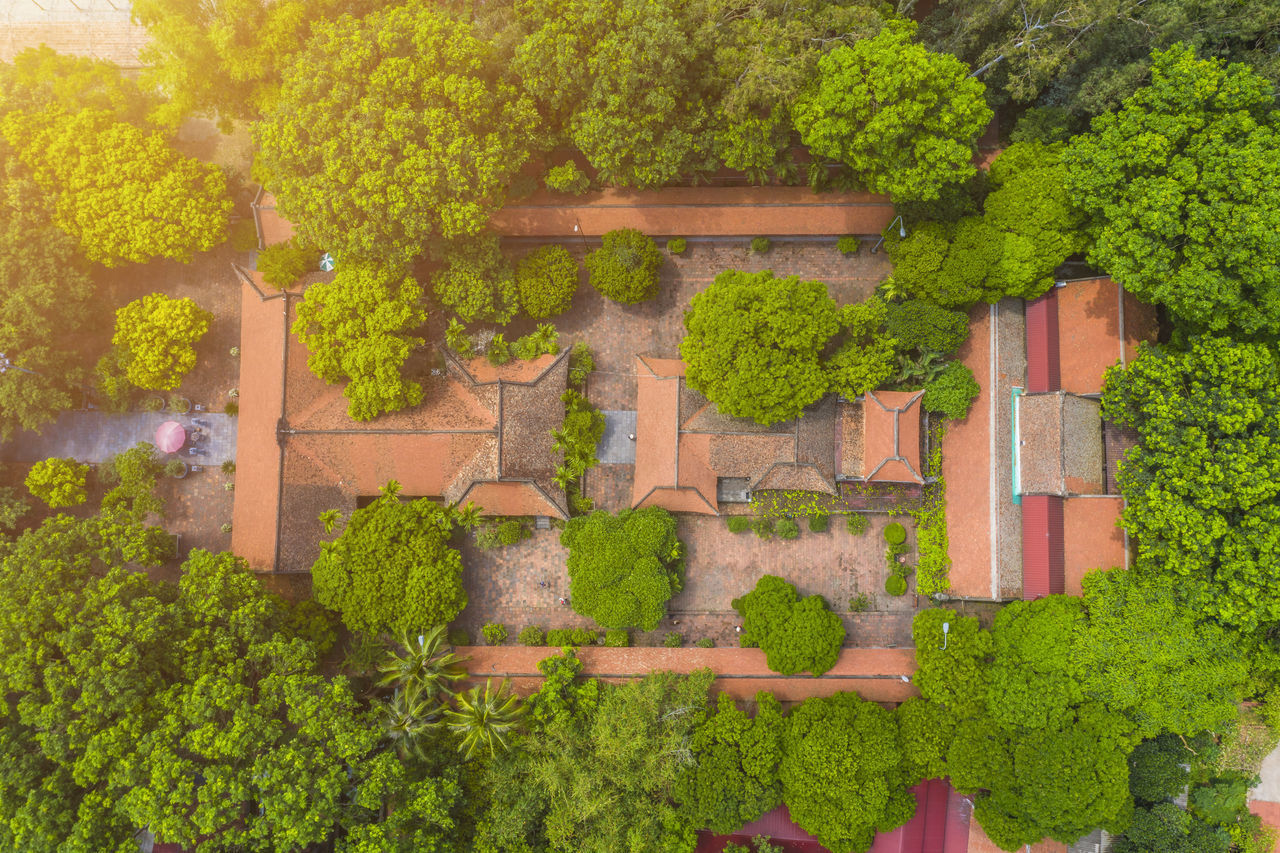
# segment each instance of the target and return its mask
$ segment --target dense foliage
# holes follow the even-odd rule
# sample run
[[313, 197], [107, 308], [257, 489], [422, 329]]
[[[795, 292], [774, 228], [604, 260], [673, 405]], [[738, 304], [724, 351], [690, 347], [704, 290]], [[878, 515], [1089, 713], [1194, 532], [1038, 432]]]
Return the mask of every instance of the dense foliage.
[[[876, 387], [893, 373], [893, 342], [877, 334], [885, 319], [885, 305], [877, 299], [837, 309], [822, 281], [803, 281], [794, 276], [776, 279], [770, 270], [753, 273], [731, 270], [719, 274], [710, 287], [694, 295], [684, 320], [688, 334], [680, 344], [688, 383], [713, 401], [722, 412], [770, 424], [798, 416], [804, 408], [834, 389], [853, 396]], [[833, 338], [841, 343], [825, 362], [824, 350]]]
[[88, 499], [85, 487], [89, 466], [77, 463], [74, 459], [58, 458], [49, 458], [36, 463], [32, 466], [25, 479], [25, 485], [32, 495], [54, 509], [83, 504]]
[[819, 60], [816, 82], [800, 94], [792, 109], [796, 128], [813, 153], [845, 163], [868, 188], [904, 201], [936, 199], [945, 184], [962, 181], [975, 173], [972, 157], [974, 141], [993, 116], [984, 99], [982, 84], [968, 75], [967, 69], [951, 55], [933, 53], [911, 40], [916, 26], [905, 21], [890, 21], [875, 37], [836, 47]]
[[520, 306], [515, 273], [509, 261], [502, 252], [499, 237], [489, 231], [476, 236], [449, 242], [443, 252], [443, 266], [432, 278], [432, 288], [440, 303], [453, 311], [466, 323], [483, 320], [503, 325], [515, 318]]
[[1195, 613], [1248, 632], [1280, 620], [1276, 573], [1280, 560], [1280, 378], [1275, 354], [1267, 347], [1212, 336], [1193, 339], [1185, 352], [1166, 347], [1145, 347], [1126, 368], [1114, 367], [1107, 373], [1103, 397], [1103, 417], [1138, 431], [1141, 442], [1122, 459], [1117, 478], [1126, 502], [1123, 520], [1136, 546], [1133, 563], [1138, 574], [1168, 576]]
[[969, 367], [957, 360], [947, 364], [937, 376], [926, 384], [921, 403], [926, 410], [940, 414], [950, 418], [961, 419], [966, 417], [971, 405], [981, 390]]
[[831, 611], [822, 596], [816, 594], [799, 599], [794, 585], [775, 575], [763, 575], [751, 592], [733, 602], [733, 606], [743, 617], [743, 631], [739, 640], [742, 646], [757, 646], [764, 651], [769, 669], [787, 675], [807, 671], [818, 677], [834, 666], [844, 642], [845, 630], [840, 617]]
[[321, 254], [316, 248], [295, 237], [283, 243], [268, 246], [257, 254], [256, 269], [262, 273], [263, 280], [268, 284], [282, 289], [289, 288], [306, 273], [317, 270]]
[[1142, 300], [1165, 305], [1177, 321], [1193, 330], [1280, 334], [1280, 245], [1274, 237], [1280, 226], [1280, 122], [1275, 111], [1275, 87], [1245, 66], [1196, 59], [1191, 47], [1179, 45], [1154, 55], [1151, 83], [1136, 92], [1119, 111], [1095, 118], [1092, 132], [1074, 138], [1067, 154], [1068, 185], [1074, 199], [1091, 217], [1093, 243], [1089, 258]]
[[39, 190], [32, 182], [0, 178], [0, 282], [0, 350], [16, 366], [0, 375], [0, 440], [6, 440], [18, 429], [38, 430], [73, 404], [73, 387], [84, 372], [77, 353], [88, 316], [92, 286], [73, 239], [52, 225], [38, 203]]
[[420, 384], [404, 376], [404, 364], [422, 340], [410, 334], [426, 321], [421, 288], [411, 277], [375, 265], [343, 265], [331, 282], [317, 282], [308, 287], [291, 329], [309, 349], [308, 366], [316, 375], [330, 383], [348, 380], [343, 393], [349, 401], [349, 415], [356, 420], [369, 420], [385, 412], [393, 412], [420, 403], [424, 394]]
[[886, 310], [885, 329], [888, 336], [896, 341], [896, 348], [902, 352], [919, 352], [930, 351], [945, 355], [949, 355], [959, 348], [967, 338], [969, 333], [968, 317], [964, 312], [941, 307], [931, 302], [918, 299], [910, 299], [900, 302], [889, 302]]
[[588, 254], [585, 260], [591, 286], [608, 299], [625, 304], [635, 304], [652, 298], [657, 294], [659, 283], [659, 271], [664, 257], [652, 239], [638, 230], [626, 228], [607, 232], [602, 239], [602, 247]]
[[786, 718], [783, 759], [780, 768], [783, 796], [793, 819], [833, 853], [862, 853], [870, 848], [875, 832], [892, 830], [910, 819], [915, 809], [915, 799], [907, 790], [907, 772], [903, 766], [897, 724], [891, 712], [852, 693], [840, 693], [830, 697], [807, 699]]
[[501, 78], [492, 47], [476, 37], [471, 24], [422, 1], [382, 8], [363, 18], [345, 17], [313, 23], [314, 36], [287, 67], [277, 103], [253, 131], [259, 147], [257, 166], [267, 187], [276, 193], [279, 208], [308, 240], [345, 259], [369, 258], [403, 263], [418, 254], [427, 239], [464, 237], [479, 232], [504, 199], [507, 185], [526, 160], [536, 115], [529, 102]]
[[201, 308], [189, 298], [172, 298], [160, 293], [151, 293], [116, 310], [116, 324], [112, 342], [117, 349], [128, 380], [140, 388], [170, 390], [179, 387], [184, 376], [196, 365], [195, 344], [206, 334], [213, 319], [212, 313]]
[[461, 584], [462, 563], [460, 553], [448, 543], [455, 524], [454, 513], [426, 498], [405, 502], [390, 488], [368, 505], [353, 511], [343, 532], [333, 541], [321, 543], [321, 553], [311, 570], [316, 600], [339, 613], [344, 623], [353, 630], [410, 632], [451, 621], [467, 604], [467, 595]]
[[531, 318], [540, 319], [556, 315], [568, 310], [578, 285], [579, 266], [577, 262], [562, 245], [547, 245], [534, 250], [519, 261], [515, 273], [515, 280], [521, 306]]
[[615, 516], [603, 510], [569, 520], [561, 537], [561, 543], [569, 550], [567, 561], [570, 584], [570, 599], [573, 609], [608, 628], [637, 628], [653, 631], [665, 614], [665, 603], [681, 588], [683, 581], [683, 546], [677, 536], [676, 518], [658, 506], [624, 510]]

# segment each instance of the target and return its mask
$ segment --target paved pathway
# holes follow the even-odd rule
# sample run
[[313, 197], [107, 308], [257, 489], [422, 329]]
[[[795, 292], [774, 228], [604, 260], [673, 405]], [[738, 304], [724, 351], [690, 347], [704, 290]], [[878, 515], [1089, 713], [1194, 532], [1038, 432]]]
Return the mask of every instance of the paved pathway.
[[[757, 691], [770, 691], [782, 702], [798, 702], [806, 698], [852, 691], [873, 702], [898, 703], [920, 693], [907, 679], [916, 671], [914, 649], [845, 649], [834, 667], [818, 679], [809, 675], [783, 676], [769, 671], [762, 650], [741, 648], [705, 649], [627, 648], [583, 647], [577, 652], [584, 665], [583, 673], [610, 682], [632, 680], [657, 669], [685, 673], [708, 666], [717, 674], [714, 687], [740, 700], [752, 699]], [[537, 669], [537, 662], [560, 653], [556, 648], [502, 646], [498, 647], [466, 647], [458, 649], [475, 681], [487, 678], [510, 678], [513, 688], [526, 695], [537, 690], [542, 680]]]
[[156, 429], [163, 422], [175, 420], [191, 430], [193, 416], [210, 423], [205, 429], [210, 436], [199, 445], [208, 455], [189, 455], [185, 449], [177, 457], [194, 464], [213, 466], [236, 457], [236, 427], [234, 418], [224, 414], [205, 413], [189, 415], [177, 415], [169, 412], [112, 414], [94, 410], [77, 410], [62, 413], [56, 421], [46, 426], [40, 434], [29, 431], [21, 431], [8, 443], [0, 447], [0, 457], [10, 461], [33, 462], [52, 457], [73, 458], [81, 462], [100, 463], [142, 441], [154, 443]]
[[128, 70], [142, 67], [137, 55], [149, 39], [146, 29], [131, 22], [130, 0], [32, 0], [0, 0], [0, 61], [10, 61], [25, 49], [47, 44], [58, 52], [91, 57], [110, 61]]

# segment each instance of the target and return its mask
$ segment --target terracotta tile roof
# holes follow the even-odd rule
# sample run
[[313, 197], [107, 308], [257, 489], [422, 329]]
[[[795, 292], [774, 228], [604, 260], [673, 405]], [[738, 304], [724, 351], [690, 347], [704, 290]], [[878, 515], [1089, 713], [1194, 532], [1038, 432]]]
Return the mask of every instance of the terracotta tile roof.
[[864, 428], [863, 477], [869, 481], [882, 482], [906, 482], [923, 483], [920, 460], [920, 407], [917, 403], [924, 392], [905, 392], [877, 391], [866, 393], [863, 406]]
[[724, 415], [684, 382], [684, 364], [678, 360], [636, 357], [637, 384], [636, 456], [632, 506], [662, 506], [673, 511], [712, 513], [718, 512], [717, 489], [719, 477], [747, 479], [749, 488], [803, 489], [835, 494], [835, 434], [837, 427], [835, 397], [827, 398], [809, 409], [801, 419], [765, 427], [750, 420]]
[[1082, 596], [1081, 580], [1085, 574], [1094, 569], [1127, 568], [1127, 552], [1124, 531], [1117, 525], [1123, 510], [1123, 499], [1117, 496], [1094, 497], [1069, 497], [1064, 503], [1063, 537], [1065, 542], [1064, 559], [1064, 590], [1068, 595]]
[[550, 431], [561, 423], [568, 368], [567, 352], [474, 377], [448, 354], [442, 367], [426, 380], [424, 404], [361, 424], [348, 418], [341, 385], [327, 385], [307, 369], [305, 347], [285, 330], [294, 317], [292, 295], [259, 292], [250, 278], [242, 280], [242, 368], [238, 452], [241, 461], [233, 524], [233, 550], [259, 569], [307, 570], [318, 553], [316, 514], [327, 508], [354, 509], [358, 498], [375, 494], [390, 478], [401, 482], [403, 495], [439, 497], [449, 502], [471, 499], [490, 515], [548, 514], [567, 518], [567, 496], [552, 481], [557, 463]]

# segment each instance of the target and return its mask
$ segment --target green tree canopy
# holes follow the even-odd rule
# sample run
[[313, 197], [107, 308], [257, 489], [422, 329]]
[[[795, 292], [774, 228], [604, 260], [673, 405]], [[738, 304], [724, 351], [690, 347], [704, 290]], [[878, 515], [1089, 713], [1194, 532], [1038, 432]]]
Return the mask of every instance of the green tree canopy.
[[1122, 521], [1136, 546], [1133, 565], [1137, 575], [1167, 576], [1194, 613], [1252, 634], [1261, 625], [1280, 621], [1280, 596], [1277, 592], [1280, 545], [1280, 380], [1275, 353], [1267, 347], [1207, 336], [1193, 339], [1186, 351], [1160, 346], [1143, 348], [1127, 368], [1112, 367], [1106, 375], [1103, 397], [1103, 417], [1136, 430], [1141, 440], [1120, 463], [1117, 479], [1127, 503]]
[[88, 499], [85, 487], [89, 466], [77, 463], [74, 459], [58, 458], [49, 458], [36, 463], [31, 468], [25, 480], [25, 484], [32, 495], [54, 509], [82, 504]]
[[207, 5], [186, 0], [139, 0], [130, 6], [134, 20], [146, 27], [150, 38], [142, 51], [143, 82], [170, 98], [156, 109], [156, 118], [171, 124], [194, 112], [216, 113], [226, 125], [231, 118], [255, 120], [275, 103], [283, 67], [302, 49], [314, 22], [332, 18], [345, 11], [360, 15], [373, 6], [362, 0], [237, 0]]
[[1219, 730], [1236, 717], [1238, 703], [1243, 699], [1248, 666], [1238, 640], [1217, 625], [1198, 619], [1195, 613], [1182, 606], [1167, 578], [1141, 578], [1129, 571], [1114, 569], [1086, 574], [1083, 584], [1088, 628], [1078, 634], [1071, 650], [1083, 673], [1082, 688], [1086, 695], [1131, 718], [1140, 737], [1151, 738], [1164, 731], [1190, 736], [1206, 730]]
[[441, 304], [453, 311], [466, 323], [482, 320], [504, 325], [514, 318], [520, 307], [519, 293], [514, 272], [510, 262], [501, 251], [499, 237], [490, 231], [476, 236], [452, 241], [443, 249], [443, 266], [432, 278], [432, 287]]
[[822, 350], [840, 328], [839, 312], [822, 281], [802, 281], [796, 276], [776, 279], [771, 271], [752, 273], [730, 270], [720, 273], [710, 287], [694, 295], [685, 317], [686, 335], [679, 350], [686, 365], [686, 381], [729, 415], [749, 417], [764, 425], [794, 418], [829, 391], [829, 377], [822, 360]]
[[308, 366], [316, 375], [330, 383], [348, 380], [343, 392], [349, 401], [348, 412], [355, 420], [370, 420], [385, 412], [391, 412], [419, 404], [424, 396], [420, 384], [405, 378], [403, 367], [413, 350], [424, 342], [410, 334], [427, 321], [420, 287], [412, 277], [376, 265], [361, 264], [341, 266], [332, 281], [310, 284], [299, 304], [292, 330], [309, 349]]
[[542, 319], [562, 313], [568, 309], [578, 286], [579, 274], [579, 265], [564, 247], [559, 245], [541, 246], [521, 259], [516, 267], [515, 278], [520, 303], [531, 318]]
[[816, 836], [821, 844], [835, 853], [862, 853], [870, 848], [876, 832], [891, 830], [907, 822], [915, 811], [915, 800], [907, 789], [908, 776], [903, 767], [897, 723], [892, 713], [848, 691], [829, 697], [807, 699], [787, 717], [784, 739], [784, 753], [780, 770], [784, 799], [795, 823]]
[[372, 631], [418, 632], [430, 626], [451, 621], [468, 603], [461, 581], [462, 562], [460, 553], [448, 544], [454, 524], [453, 512], [425, 498], [403, 503], [392, 490], [386, 490], [382, 496], [352, 513], [343, 532], [333, 541], [322, 543], [320, 555], [311, 570], [316, 599], [325, 606], [338, 612], [351, 630]]
[[665, 615], [666, 602], [683, 584], [683, 546], [677, 536], [676, 518], [660, 506], [636, 509], [624, 509], [615, 516], [603, 510], [571, 519], [561, 535], [561, 543], [569, 549], [567, 561], [570, 583], [570, 599], [573, 609], [606, 627], [618, 629], [637, 627], [643, 630], [654, 630]]
[[51, 224], [39, 199], [40, 191], [31, 181], [0, 177], [0, 280], [6, 284], [0, 290], [0, 350], [17, 368], [0, 375], [0, 440], [7, 440], [18, 429], [38, 430], [73, 404], [73, 386], [85, 373], [78, 352], [93, 290], [74, 240]]
[[266, 185], [276, 193], [280, 210], [313, 243], [346, 259], [382, 259], [401, 264], [418, 255], [427, 239], [464, 237], [479, 232], [504, 200], [506, 187], [528, 158], [537, 115], [528, 101], [502, 80], [493, 49], [474, 34], [471, 25], [426, 2], [382, 8], [363, 18], [343, 17], [313, 24], [315, 35], [287, 67], [277, 105], [254, 128], [259, 148], [257, 166]]
[[119, 350], [129, 381], [141, 388], [170, 390], [178, 387], [186, 374], [195, 366], [197, 358], [194, 346], [209, 329], [214, 316], [187, 297], [175, 299], [160, 293], [153, 293], [129, 303], [116, 311], [116, 324], [112, 342]]
[[652, 298], [657, 294], [659, 285], [659, 271], [664, 258], [652, 238], [635, 229], [625, 228], [607, 232], [602, 239], [602, 247], [588, 254], [585, 260], [591, 286], [608, 299], [625, 304], [635, 304]]
[[951, 310], [921, 299], [909, 299], [902, 302], [889, 302], [886, 307], [885, 329], [888, 336], [896, 341], [896, 348], [902, 352], [936, 352], [942, 355], [949, 355], [959, 348], [967, 338], [969, 333], [968, 317], [963, 311]]
[[783, 718], [780, 702], [769, 693], [756, 693], [756, 714], [749, 718], [725, 692], [718, 695], [716, 710], [693, 734], [691, 744], [695, 762], [681, 773], [672, 795], [692, 825], [720, 834], [731, 834], [781, 803], [781, 785], [778, 773], [782, 755]]
[[1074, 138], [1065, 156], [1069, 189], [1075, 202], [1090, 216], [1092, 243], [1089, 258], [1142, 300], [1165, 305], [1179, 323], [1192, 330], [1280, 335], [1280, 243], [1274, 237], [1280, 226], [1280, 125], [1273, 86], [1244, 65], [1227, 66], [1216, 60], [1197, 60], [1191, 47], [1177, 45], [1154, 55], [1151, 83], [1136, 92], [1119, 111], [1095, 118], [1092, 132]]
[[848, 45], [840, 45], [819, 60], [817, 80], [801, 94], [792, 108], [793, 120], [803, 140], [815, 154], [842, 162], [872, 191], [889, 194], [902, 201], [936, 199], [944, 185], [962, 181], [975, 173], [972, 157], [974, 141], [993, 116], [984, 99], [984, 88], [954, 56], [933, 53], [912, 41], [916, 25], [905, 21], [891, 21], [874, 37]]
[[775, 575], [764, 575], [758, 581], [754, 589], [743, 597], [733, 601], [733, 607], [743, 616], [743, 631], [739, 641], [742, 646], [757, 646], [765, 652], [768, 666], [773, 671], [789, 676], [806, 670], [818, 677], [834, 666], [844, 642], [845, 628], [839, 616], [830, 611], [823, 597], [816, 594], [799, 599], [794, 585]]

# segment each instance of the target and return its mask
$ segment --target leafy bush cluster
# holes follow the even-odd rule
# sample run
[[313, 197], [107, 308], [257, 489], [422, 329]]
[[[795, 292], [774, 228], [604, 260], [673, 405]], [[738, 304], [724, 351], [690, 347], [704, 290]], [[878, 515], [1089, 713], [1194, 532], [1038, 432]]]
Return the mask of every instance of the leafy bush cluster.
[[[515, 358], [523, 360], [532, 360], [546, 354], [556, 355], [560, 352], [558, 331], [553, 324], [543, 323], [538, 325], [535, 331], [520, 337], [511, 345], [510, 352]], [[496, 340], [501, 333], [494, 336]]]
[[649, 300], [657, 294], [659, 283], [659, 270], [663, 261], [663, 256], [652, 239], [637, 230], [628, 228], [607, 232], [602, 239], [602, 247], [588, 254], [585, 260], [591, 286], [608, 299], [625, 304], [634, 304]]
[[285, 242], [268, 246], [259, 252], [257, 259], [257, 268], [266, 283], [280, 289], [287, 289], [305, 274], [317, 270], [321, 255], [320, 251], [299, 238], [295, 237]]
[[32, 496], [42, 501], [51, 508], [55, 509], [83, 504], [87, 501], [87, 492], [85, 486], [89, 468], [88, 464], [79, 464], [74, 459], [50, 458], [36, 463], [32, 466], [25, 479], [25, 485]]
[[981, 389], [968, 366], [958, 361], [951, 361], [945, 366], [938, 376], [927, 383], [921, 403], [925, 409], [954, 419], [962, 419], [966, 417], [973, 402], [979, 394]]
[[441, 250], [442, 266], [432, 278], [432, 288], [440, 303], [451, 310], [464, 322], [489, 321], [503, 326], [513, 320], [521, 306], [515, 271], [501, 249], [499, 236], [487, 232], [476, 236], [449, 242]]
[[546, 632], [545, 645], [553, 647], [595, 645], [598, 640], [598, 634], [595, 630], [576, 628], [574, 629], [551, 629]]
[[669, 239], [666, 244], [667, 251], [673, 255], [682, 255], [686, 250], [687, 246], [687, 242], [685, 238], [678, 237]]
[[197, 358], [194, 346], [207, 332], [213, 320], [213, 314], [199, 307], [189, 298], [174, 299], [160, 293], [153, 293], [129, 303], [116, 311], [116, 323], [112, 343], [129, 382], [140, 388], [156, 390], [171, 390], [178, 387], [185, 375], [195, 366]]
[[949, 572], [951, 563], [946, 515], [946, 484], [941, 475], [941, 430], [932, 437], [930, 454], [925, 467], [925, 477], [932, 480], [925, 488], [924, 500], [919, 507], [911, 511], [915, 524], [917, 558], [916, 575], [916, 588], [920, 595], [930, 596], [950, 589]]
[[750, 516], [739, 515], [737, 516], [729, 516], [726, 521], [729, 531], [735, 533], [740, 533], [751, 529], [752, 520]]
[[788, 675], [809, 671], [815, 676], [820, 676], [834, 665], [844, 642], [845, 630], [840, 618], [830, 610], [821, 595], [815, 595], [799, 598], [794, 586], [778, 576], [763, 575], [750, 593], [733, 601], [732, 606], [743, 618], [743, 630], [739, 643], [744, 647], [759, 646], [765, 653], [770, 670]]
[[648, 507], [621, 511], [616, 516], [600, 511], [570, 519], [561, 536], [561, 542], [569, 551], [567, 561], [570, 580], [570, 600], [575, 611], [608, 628], [654, 630], [665, 614], [667, 601], [683, 586], [683, 545], [677, 537], [677, 520], [663, 508]]
[[508, 637], [508, 633], [506, 625], [501, 623], [490, 623], [482, 626], [482, 633], [487, 644], [496, 646], [504, 644]]
[[605, 632], [604, 645], [607, 647], [615, 647], [620, 648], [631, 646], [631, 639], [628, 631], [620, 629], [610, 629]]
[[590, 188], [590, 179], [574, 162], [569, 161], [560, 165], [551, 167], [548, 171], [544, 180], [546, 185], [549, 189], [579, 195], [586, 193]]
[[563, 454], [563, 461], [557, 468], [555, 479], [556, 483], [567, 490], [579, 481], [588, 469], [598, 464], [596, 450], [605, 428], [604, 416], [579, 393], [572, 389], [567, 389], [561, 398], [565, 406], [565, 417], [560, 428], [552, 431], [552, 435], [555, 440], [554, 450]]
[[585, 391], [585, 387], [588, 376], [595, 370], [594, 358], [588, 345], [584, 342], [579, 341], [573, 345], [569, 357], [570, 361], [569, 366], [568, 383], [569, 387], [581, 392]]
[[568, 310], [577, 287], [579, 270], [578, 263], [562, 245], [551, 245], [538, 248], [521, 259], [515, 269], [515, 280], [520, 302], [528, 316], [535, 320], [553, 316]]

